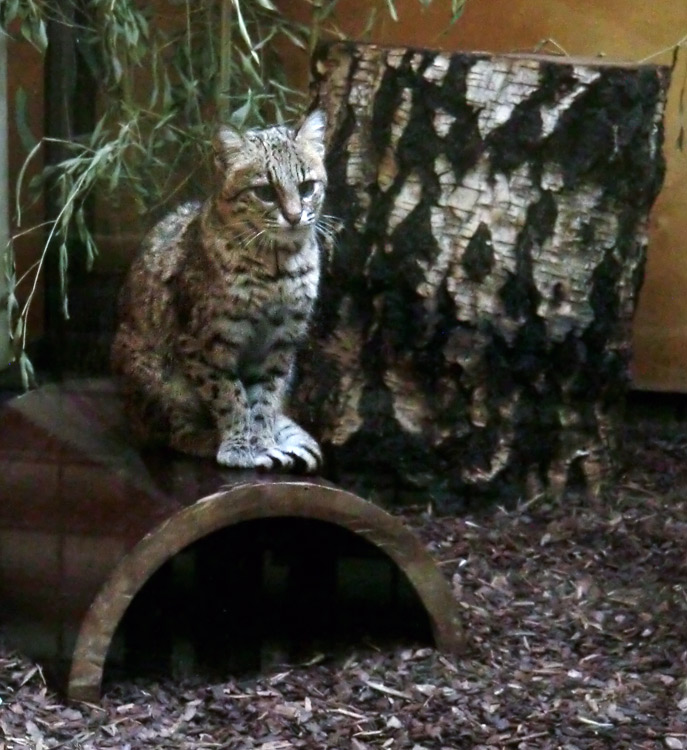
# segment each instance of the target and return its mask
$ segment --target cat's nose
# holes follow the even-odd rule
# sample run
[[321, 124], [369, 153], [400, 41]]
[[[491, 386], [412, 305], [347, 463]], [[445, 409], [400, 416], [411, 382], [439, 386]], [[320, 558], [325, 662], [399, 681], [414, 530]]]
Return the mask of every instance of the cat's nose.
[[300, 199], [295, 195], [287, 193], [281, 197], [280, 207], [283, 217], [290, 226], [294, 227], [298, 225], [301, 219], [302, 207]]
[[284, 217], [288, 223], [292, 226], [296, 226], [300, 223], [301, 217], [301, 212], [284, 211]]

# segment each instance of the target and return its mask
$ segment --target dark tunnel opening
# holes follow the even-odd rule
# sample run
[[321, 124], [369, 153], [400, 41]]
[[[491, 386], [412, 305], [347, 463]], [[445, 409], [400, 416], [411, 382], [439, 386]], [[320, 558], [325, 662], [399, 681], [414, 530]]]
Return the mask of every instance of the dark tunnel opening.
[[216, 679], [270, 671], [285, 666], [340, 656], [359, 646], [388, 647], [403, 644], [432, 644], [429, 616], [403, 571], [379, 548], [345, 528], [318, 520], [295, 518], [272, 518], [243, 522], [212, 533], [179, 552], [152, 575], [132, 601], [119, 624], [108, 654], [104, 675], [106, 684], [135, 677], [198, 676]]

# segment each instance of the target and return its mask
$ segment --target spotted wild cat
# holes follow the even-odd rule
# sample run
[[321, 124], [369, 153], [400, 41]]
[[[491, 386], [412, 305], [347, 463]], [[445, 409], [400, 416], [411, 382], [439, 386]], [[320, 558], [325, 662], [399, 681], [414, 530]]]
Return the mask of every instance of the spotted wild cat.
[[321, 462], [320, 448], [314, 438], [283, 413], [297, 348], [304, 340], [317, 294], [320, 270], [317, 234], [328, 230], [321, 212], [327, 181], [324, 163], [324, 114], [315, 110], [297, 129], [281, 126], [238, 132], [222, 126], [214, 140], [216, 183], [214, 194], [203, 203], [186, 203], [162, 220], [149, 234], [131, 268], [120, 298], [120, 322], [112, 349], [112, 368], [119, 377], [132, 428], [144, 439], [162, 442], [188, 454], [214, 456], [221, 465], [237, 467], [317, 469]]

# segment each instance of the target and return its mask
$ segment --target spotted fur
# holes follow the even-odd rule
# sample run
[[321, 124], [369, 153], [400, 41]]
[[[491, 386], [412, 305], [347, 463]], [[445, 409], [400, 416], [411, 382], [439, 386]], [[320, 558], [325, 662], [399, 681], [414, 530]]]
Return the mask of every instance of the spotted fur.
[[314, 472], [322, 461], [317, 441], [283, 413], [298, 346], [304, 341], [317, 293], [320, 271], [317, 232], [327, 231], [321, 211], [327, 180], [324, 165], [324, 115], [317, 110], [296, 130], [281, 126], [241, 133], [222, 127], [215, 138], [216, 189], [205, 203], [186, 203], [164, 219], [149, 233], [130, 271], [120, 299], [120, 323], [113, 346], [112, 365], [121, 380], [131, 425], [142, 438], [165, 443], [185, 453], [215, 457], [221, 465], [270, 469], [299, 467]]

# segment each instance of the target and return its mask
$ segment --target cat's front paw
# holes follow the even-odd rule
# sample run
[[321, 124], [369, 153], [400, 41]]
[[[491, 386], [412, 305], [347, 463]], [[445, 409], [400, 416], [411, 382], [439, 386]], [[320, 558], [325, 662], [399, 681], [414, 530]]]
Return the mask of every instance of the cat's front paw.
[[255, 467], [262, 470], [269, 471], [289, 470], [293, 468], [295, 464], [295, 460], [294, 456], [288, 454], [281, 450], [276, 446], [265, 448], [257, 453], [255, 457]]
[[232, 468], [246, 468], [267, 471], [291, 470], [296, 462], [295, 457], [286, 453], [276, 446], [272, 439], [263, 442], [254, 437], [251, 441], [227, 440], [221, 445], [216, 456], [217, 463]]
[[218, 449], [216, 456], [217, 463], [230, 468], [255, 468], [256, 466], [254, 453], [249, 446], [236, 442], [223, 442]]
[[322, 465], [323, 461], [320, 447], [316, 440], [306, 431], [288, 417], [281, 415], [277, 420], [275, 431], [275, 441], [279, 450], [293, 459], [293, 463], [302, 465], [306, 473], [312, 473], [318, 470]]
[[296, 423], [284, 416], [280, 416], [277, 421], [273, 437], [253, 435], [244, 441], [233, 438], [224, 440], [217, 453], [216, 460], [222, 465], [235, 468], [254, 468], [265, 471], [285, 471], [294, 470], [307, 473], [312, 473], [322, 466], [322, 455], [317, 441]]

